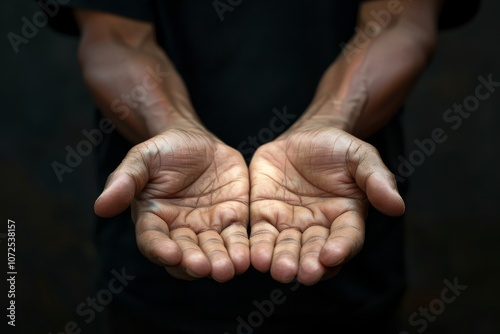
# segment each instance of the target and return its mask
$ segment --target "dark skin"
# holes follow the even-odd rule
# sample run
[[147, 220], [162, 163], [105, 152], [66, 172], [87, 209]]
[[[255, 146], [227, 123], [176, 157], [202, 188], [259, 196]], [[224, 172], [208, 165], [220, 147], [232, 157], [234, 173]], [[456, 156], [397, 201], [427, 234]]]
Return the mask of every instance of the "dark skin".
[[[375, 148], [363, 140], [386, 124], [397, 111], [426, 67], [433, 53], [437, 31], [437, 20], [441, 5], [439, 1], [401, 1], [402, 12], [392, 15], [391, 22], [354, 53], [340, 55], [325, 72], [310, 106], [291, 128], [273, 141], [260, 147], [248, 167], [240, 153], [225, 144], [201, 124], [181, 78], [166, 54], [156, 43], [154, 30], [151, 24], [100, 12], [80, 9], [74, 12], [82, 32], [79, 55], [83, 75], [97, 105], [107, 117], [113, 120], [118, 130], [135, 145], [112, 174], [95, 205], [95, 213], [105, 218], [117, 215], [131, 205], [139, 250], [150, 260], [164, 267], [172, 276], [182, 279], [209, 277], [222, 283], [246, 271], [250, 265], [263, 272], [269, 272], [276, 281], [288, 282], [294, 279], [308, 286], [337, 274], [343, 265], [361, 250], [364, 242], [365, 220], [369, 204], [388, 216], [403, 215], [405, 208], [393, 175], [384, 164]], [[148, 66], [168, 73], [126, 117], [120, 117], [111, 107], [114, 99], [144, 82]], [[371, 20], [370, 11], [387, 9], [388, 1], [365, 1], [361, 7], [358, 24], [362, 31]]]

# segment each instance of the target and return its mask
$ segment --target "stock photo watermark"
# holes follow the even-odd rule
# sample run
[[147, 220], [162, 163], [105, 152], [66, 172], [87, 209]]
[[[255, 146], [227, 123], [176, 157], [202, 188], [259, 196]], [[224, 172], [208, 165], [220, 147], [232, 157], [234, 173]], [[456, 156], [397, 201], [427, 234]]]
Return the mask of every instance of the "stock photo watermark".
[[284, 106], [281, 111], [274, 107], [272, 111], [274, 115], [270, 120], [268, 126], [260, 129], [258, 133], [250, 135], [236, 147], [243, 156], [248, 163], [252, 156], [260, 145], [271, 141], [276, 138], [278, 134], [284, 131], [286, 127], [293, 123], [293, 121], [299, 116], [294, 114], [288, 113], [287, 106]]
[[71, 0], [39, 0], [37, 3], [40, 9], [33, 14], [31, 18], [24, 16], [20, 19], [21, 23], [21, 26], [17, 32], [9, 31], [6, 36], [15, 54], [19, 53], [21, 45], [26, 45], [31, 40], [37, 36], [39, 32], [39, 29], [43, 28], [48, 25], [49, 19], [54, 17], [60, 10], [60, 5], [68, 4]]
[[[458, 283], [458, 279], [456, 276], [451, 283], [447, 278], [442, 282], [445, 286], [441, 291], [439, 298], [436, 298], [430, 301], [426, 307], [421, 306], [418, 310], [412, 313], [408, 318], [408, 323], [413, 327], [417, 327], [417, 333], [423, 333], [428, 328], [429, 324], [435, 321], [439, 315], [441, 315], [445, 310], [447, 306], [456, 301], [456, 299], [469, 287]], [[403, 331], [399, 334], [409, 334], [407, 331]]]
[[232, 11], [244, 1], [242, 0], [213, 0], [212, 4], [221, 22], [223, 22], [225, 18], [224, 17], [224, 13], [229, 12], [234, 12]]
[[373, 19], [367, 22], [362, 30], [358, 27], [354, 28], [355, 34], [352, 40], [348, 43], [343, 42], [339, 45], [343, 55], [349, 64], [352, 60], [352, 56], [361, 52], [363, 48], [365, 48], [371, 40], [379, 35], [384, 28], [388, 27], [393, 20], [393, 17], [403, 13], [404, 7], [399, 0], [387, 1], [387, 5], [386, 9], [381, 9], [377, 11], [371, 9], [370, 14]]
[[6, 273], [7, 289], [7, 324], [12, 327], [16, 327], [16, 279], [17, 275], [16, 262], [16, 221], [8, 219], [7, 222], [7, 269]]
[[[84, 157], [89, 156], [93, 151], [97, 147], [102, 143], [105, 134], [109, 134], [115, 130], [115, 126], [109, 118], [104, 118], [99, 121], [98, 127], [90, 130], [85, 129], [81, 132], [84, 138], [73, 147], [69, 145], [65, 145], [66, 154], [65, 159], [61, 162], [55, 160], [50, 164], [60, 184], [64, 180], [63, 176], [67, 173], [72, 173], [82, 162]], [[170, 75], [169, 72], [162, 71], [159, 64], [154, 69], [148, 66], [145, 70], [147, 73], [143, 78], [141, 84], [133, 87], [129, 93], [124, 93], [118, 98], [112, 101], [110, 108], [113, 113], [117, 115], [120, 120], [124, 120], [132, 110], [136, 108], [147, 99], [149, 92], [155, 89]]]
[[237, 324], [234, 332], [224, 332], [224, 334], [250, 334], [254, 333], [254, 330], [262, 326], [266, 319], [271, 317], [274, 313], [276, 308], [286, 302], [287, 298], [287, 292], [295, 292], [301, 285], [297, 280], [287, 290], [277, 289], [272, 290], [269, 295], [269, 298], [258, 301], [257, 299], [252, 302], [253, 307], [253, 311], [244, 316], [238, 316], [236, 320]]
[[415, 139], [413, 142], [416, 146], [406, 157], [398, 156], [399, 164], [395, 176], [397, 181], [403, 183], [414, 173], [416, 169], [424, 163], [426, 159], [435, 153], [438, 146], [444, 143], [449, 137], [449, 132], [458, 130], [462, 125], [465, 120], [470, 118], [480, 107], [481, 103], [489, 99], [496, 90], [500, 86], [500, 82], [494, 81], [492, 73], [486, 77], [482, 76], [477, 76], [478, 84], [473, 93], [465, 98], [461, 104], [457, 103], [443, 113], [442, 119], [448, 128], [444, 127], [437, 127], [432, 130], [427, 138], [419, 139]]
[[136, 276], [131, 275], [126, 273], [126, 269], [122, 268], [120, 272], [114, 269], [110, 271], [113, 276], [109, 281], [106, 287], [101, 289], [93, 296], [89, 296], [82, 302], [76, 306], [75, 313], [81, 318], [80, 323], [76, 320], [68, 321], [65, 325], [63, 331], [54, 333], [57, 334], [78, 334], [82, 333], [81, 322], [82, 321], [86, 324], [90, 324], [96, 317], [96, 315], [104, 310], [106, 306], [112, 302], [114, 296], [122, 292]]
[[143, 78], [141, 84], [133, 87], [128, 94], [124, 93], [118, 98], [112, 101], [111, 105], [111, 109], [115, 114], [119, 115], [119, 119], [122, 120], [127, 117], [132, 109], [139, 107], [139, 104], [146, 101], [149, 92], [157, 88], [163, 81], [166, 78], [171, 74], [167, 71], [162, 71], [158, 63], [154, 69], [148, 66], [145, 69], [147, 73]]

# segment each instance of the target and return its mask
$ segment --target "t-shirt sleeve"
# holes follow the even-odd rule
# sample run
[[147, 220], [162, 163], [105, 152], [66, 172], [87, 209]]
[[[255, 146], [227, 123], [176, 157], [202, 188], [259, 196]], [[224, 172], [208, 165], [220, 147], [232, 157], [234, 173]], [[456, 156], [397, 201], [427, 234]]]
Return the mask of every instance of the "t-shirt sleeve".
[[441, 30], [453, 28], [460, 26], [469, 22], [477, 13], [479, 9], [481, 4], [481, 0], [446, 0], [444, 3], [439, 22], [439, 27]]
[[79, 31], [78, 27], [73, 16], [73, 8], [82, 8], [102, 11], [126, 17], [143, 21], [153, 21], [153, 15], [149, 0], [67, 0], [65, 4], [60, 4], [57, 9], [54, 9], [54, 3], [58, 3], [57, 0], [42, 0], [46, 7], [56, 14], [49, 15], [49, 25], [56, 30], [62, 33], [73, 35], [78, 35]]

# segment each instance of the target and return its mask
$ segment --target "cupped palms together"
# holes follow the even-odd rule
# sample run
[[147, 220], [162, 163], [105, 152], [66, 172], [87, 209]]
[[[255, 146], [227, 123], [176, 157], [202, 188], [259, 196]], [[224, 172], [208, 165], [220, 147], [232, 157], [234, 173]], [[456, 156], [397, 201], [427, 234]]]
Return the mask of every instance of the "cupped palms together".
[[[384, 164], [374, 147], [348, 133], [332, 127], [311, 127], [292, 131], [257, 149], [248, 169], [241, 154], [205, 131], [197, 129], [171, 129], [132, 148], [122, 162], [110, 176], [103, 192], [94, 205], [96, 213], [104, 218], [117, 215], [131, 205], [138, 247], [148, 259], [164, 267], [172, 276], [183, 279], [193, 279], [208, 276], [222, 283], [246, 271], [250, 264], [260, 271], [269, 272], [277, 281], [286, 282], [296, 278], [303, 284], [311, 284], [336, 274], [342, 265], [362, 249], [364, 238], [364, 222], [369, 202], [386, 215], [401, 215], [404, 211], [404, 204], [397, 191], [394, 177]], [[247, 233], [249, 218], [251, 229], [250, 240]]]
[[397, 191], [393, 176], [384, 164], [373, 146], [339, 129], [328, 127], [317, 127], [295, 131], [261, 147], [257, 150], [250, 164], [251, 193], [250, 200], [251, 234], [251, 261], [253, 266], [263, 272], [269, 271], [276, 280], [286, 282], [296, 278], [303, 284], [313, 284], [322, 279], [336, 274], [342, 265], [361, 250], [364, 239], [364, 222], [369, 202], [385, 214], [398, 215], [404, 212], [404, 204]]

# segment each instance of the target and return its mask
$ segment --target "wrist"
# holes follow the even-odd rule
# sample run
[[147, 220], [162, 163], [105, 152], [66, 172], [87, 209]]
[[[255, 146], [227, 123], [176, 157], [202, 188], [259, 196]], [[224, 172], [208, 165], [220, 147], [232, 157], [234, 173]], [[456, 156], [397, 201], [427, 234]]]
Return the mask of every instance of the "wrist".
[[334, 94], [328, 94], [317, 96], [313, 101], [308, 109], [294, 125], [290, 129], [290, 131], [310, 129], [321, 127], [332, 127], [352, 134], [356, 134], [357, 125], [361, 117], [364, 106], [366, 102], [366, 95], [364, 90], [360, 90], [360, 93], [353, 97], [341, 99], [337, 98]]
[[140, 113], [148, 137], [152, 137], [174, 128], [183, 129], [191, 131], [204, 132], [208, 132], [205, 128], [189, 103], [183, 103], [182, 101], [170, 102], [164, 98], [154, 103], [143, 107]]
[[314, 115], [300, 120], [286, 132], [291, 133], [300, 131], [317, 129], [319, 128], [330, 127], [338, 129], [347, 132], [351, 133], [353, 129], [352, 123], [345, 119], [328, 115]]

